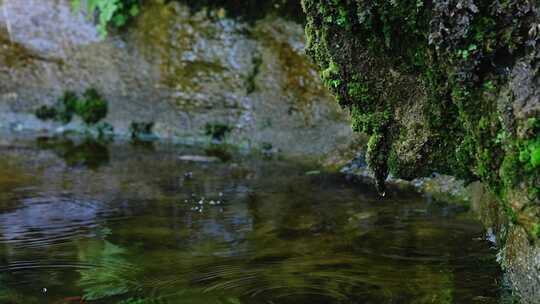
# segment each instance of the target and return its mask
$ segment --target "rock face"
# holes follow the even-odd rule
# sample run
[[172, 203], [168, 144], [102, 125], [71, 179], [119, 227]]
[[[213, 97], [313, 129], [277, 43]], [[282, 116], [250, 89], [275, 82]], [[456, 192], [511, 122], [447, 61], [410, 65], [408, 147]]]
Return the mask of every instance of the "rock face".
[[406, 179], [425, 176], [435, 171], [471, 180], [479, 179], [489, 188], [509, 220], [508, 241], [505, 248], [504, 261], [517, 290], [521, 292], [525, 302], [538, 303], [540, 289], [536, 288], [540, 274], [538, 263], [538, 238], [540, 234], [540, 48], [540, 23], [538, 2], [525, 0], [499, 1], [451, 0], [415, 1], [303, 0], [303, 7], [308, 16], [306, 31], [308, 38], [307, 51], [319, 66], [323, 80], [341, 105], [350, 109], [354, 128], [370, 135], [367, 158], [382, 191], [387, 174]]
[[101, 40], [95, 25], [82, 12], [72, 13], [69, 0], [49, 1], [32, 0], [24, 1], [0, 1], [0, 127], [18, 130], [60, 130], [81, 128], [81, 121], [75, 121], [66, 126], [38, 120], [33, 113], [41, 105], [52, 105], [68, 90], [80, 93], [91, 87], [102, 93], [109, 102], [109, 114], [106, 119], [119, 134], [128, 134], [130, 123], [153, 123], [153, 131], [157, 136], [193, 141], [206, 140], [205, 125], [226, 125], [232, 130], [226, 139], [230, 142], [253, 147], [270, 146], [292, 153], [322, 154], [350, 141], [351, 133], [347, 116], [333, 101], [319, 79], [318, 73], [304, 55], [304, 32], [300, 24], [273, 16], [247, 22], [226, 17], [227, 12], [205, 8], [194, 11], [179, 2], [146, 1], [140, 15], [123, 31], [111, 33], [106, 40]]

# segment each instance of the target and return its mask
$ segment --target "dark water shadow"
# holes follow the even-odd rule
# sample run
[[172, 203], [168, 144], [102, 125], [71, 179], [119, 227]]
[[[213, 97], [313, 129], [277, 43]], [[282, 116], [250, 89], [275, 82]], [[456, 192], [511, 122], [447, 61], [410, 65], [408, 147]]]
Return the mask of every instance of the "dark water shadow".
[[63, 159], [68, 166], [73, 167], [85, 167], [94, 170], [109, 163], [110, 159], [109, 149], [106, 142], [91, 138], [85, 138], [81, 140], [75, 140], [65, 137], [41, 137], [36, 140], [36, 144], [39, 149], [51, 150], [58, 156]]

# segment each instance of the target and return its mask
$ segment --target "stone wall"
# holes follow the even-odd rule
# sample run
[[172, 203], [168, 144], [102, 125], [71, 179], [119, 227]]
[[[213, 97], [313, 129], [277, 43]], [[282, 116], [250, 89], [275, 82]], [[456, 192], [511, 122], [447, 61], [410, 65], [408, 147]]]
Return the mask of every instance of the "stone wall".
[[35, 117], [34, 112], [41, 105], [52, 105], [68, 90], [80, 93], [89, 88], [96, 88], [109, 102], [109, 113], [105, 120], [112, 125], [118, 135], [128, 135], [131, 122], [154, 122], [153, 132], [163, 138], [172, 138], [185, 142], [203, 142], [208, 140], [205, 131], [206, 124], [219, 124], [229, 126], [232, 130], [226, 141], [239, 145], [257, 148], [263, 146], [291, 153], [322, 155], [350, 142], [351, 134], [347, 114], [334, 103], [331, 96], [323, 86], [315, 69], [304, 54], [305, 39], [302, 25], [273, 15], [259, 16], [257, 20], [244, 21], [238, 18], [227, 17], [230, 13], [223, 9], [198, 7], [195, 11], [180, 2], [146, 1], [140, 15], [124, 29], [110, 32], [106, 40], [102, 40], [93, 22], [82, 11], [73, 14], [69, 0], [51, 1], [27, 0], [21, 1], [0, 1], [0, 125], [3, 129], [54, 132], [83, 128], [80, 121], [75, 121], [66, 126], [52, 122], [43, 122]]

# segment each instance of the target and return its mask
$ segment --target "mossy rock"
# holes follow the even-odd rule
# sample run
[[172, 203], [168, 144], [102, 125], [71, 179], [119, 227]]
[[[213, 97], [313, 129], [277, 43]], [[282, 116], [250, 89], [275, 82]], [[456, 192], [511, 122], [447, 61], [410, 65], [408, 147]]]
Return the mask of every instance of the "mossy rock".
[[540, 127], [533, 123], [540, 118], [540, 81], [540, 53], [537, 43], [540, 37], [539, 5], [525, 0], [499, 2], [483, 1], [402, 1], [302, 0], [307, 17], [307, 52], [320, 69], [323, 81], [336, 97], [338, 103], [350, 110], [354, 130], [366, 133], [371, 139], [368, 148], [368, 164], [375, 173], [379, 185], [383, 185], [388, 174], [407, 179], [425, 176], [434, 171], [457, 176], [469, 181], [481, 179], [503, 202], [508, 200], [508, 193], [524, 188], [528, 194], [529, 205], [540, 206]]

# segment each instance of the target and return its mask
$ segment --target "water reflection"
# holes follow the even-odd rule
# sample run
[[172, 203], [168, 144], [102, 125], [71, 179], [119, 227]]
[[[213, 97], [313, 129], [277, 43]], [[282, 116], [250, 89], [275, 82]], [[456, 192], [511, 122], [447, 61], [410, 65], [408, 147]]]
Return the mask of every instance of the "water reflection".
[[48, 149], [53, 151], [66, 162], [67, 165], [73, 167], [83, 166], [92, 169], [96, 169], [99, 167], [108, 163], [110, 158], [107, 143], [90, 137], [78, 141], [65, 137], [43, 137], [37, 139], [37, 146], [42, 149]]
[[309, 175], [304, 174], [314, 169], [313, 165], [278, 160], [264, 161], [231, 155], [227, 162], [198, 163], [179, 160], [178, 155], [204, 155], [205, 151], [188, 148], [156, 146], [154, 152], [127, 146], [110, 146], [108, 161], [87, 171], [86, 165], [74, 170], [58, 159], [63, 153], [26, 149], [23, 157], [18, 149], [3, 150], [0, 168], [16, 169], [11, 179], [0, 179], [0, 189], [20, 194], [8, 198], [17, 201], [12, 208], [0, 214], [0, 303], [175, 303], [499, 303], [499, 290], [495, 279], [499, 276], [493, 252], [482, 238], [482, 229], [461, 210], [448, 206], [431, 205], [412, 193], [394, 193], [391, 200], [380, 201], [372, 188], [347, 183], [339, 176], [327, 174]]

